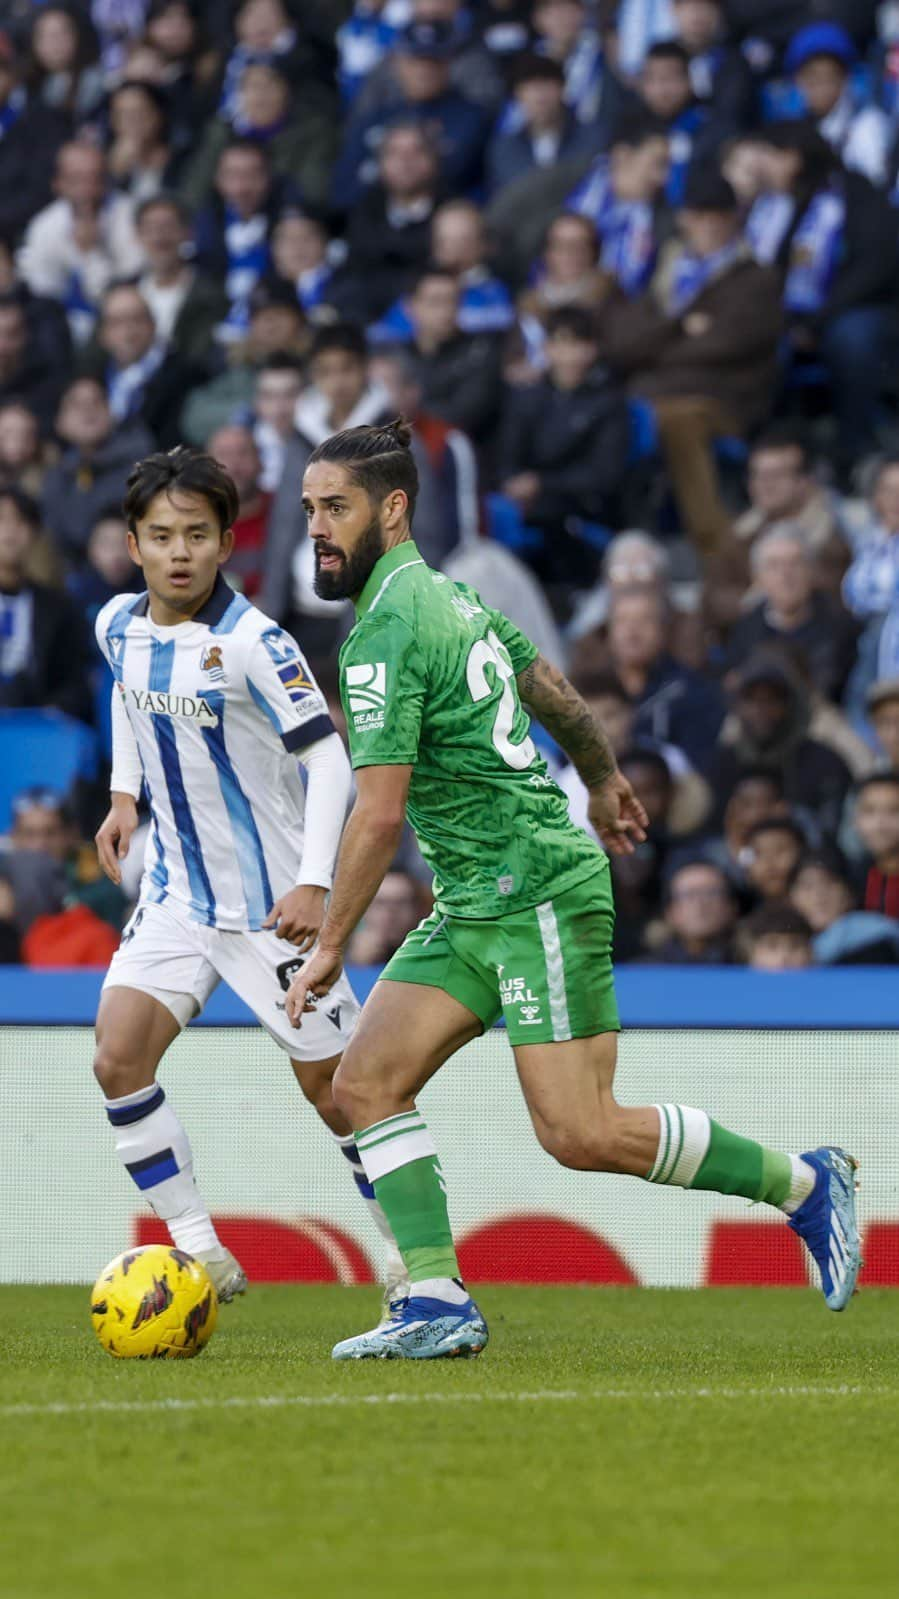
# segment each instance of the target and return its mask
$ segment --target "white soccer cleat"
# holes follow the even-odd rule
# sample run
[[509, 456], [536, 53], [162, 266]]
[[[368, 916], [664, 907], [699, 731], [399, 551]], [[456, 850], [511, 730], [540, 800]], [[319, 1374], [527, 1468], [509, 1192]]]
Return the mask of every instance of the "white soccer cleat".
[[244, 1271], [237, 1259], [227, 1249], [214, 1252], [197, 1253], [194, 1257], [203, 1265], [215, 1288], [220, 1303], [228, 1303], [237, 1296], [245, 1294], [248, 1287], [248, 1280]]

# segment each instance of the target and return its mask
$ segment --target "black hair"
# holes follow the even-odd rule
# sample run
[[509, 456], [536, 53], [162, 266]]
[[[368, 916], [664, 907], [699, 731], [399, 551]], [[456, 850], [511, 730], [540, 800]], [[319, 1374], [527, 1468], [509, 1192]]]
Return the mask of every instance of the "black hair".
[[156, 208], [166, 208], [175, 212], [183, 226], [189, 227], [192, 220], [192, 213], [179, 196], [174, 193], [164, 190], [160, 190], [141, 201], [134, 213], [136, 226], [140, 224], [145, 214]]
[[772, 901], [760, 906], [745, 919], [739, 931], [746, 940], [753, 944], [766, 936], [787, 936], [799, 938], [811, 942], [813, 935], [811, 927], [803, 915], [787, 901]]
[[886, 770], [870, 773], [857, 782], [854, 787], [854, 794], [856, 798], [869, 788], [879, 784], [885, 784], [899, 788], [899, 771], [893, 770]]
[[762, 763], [756, 763], [741, 767], [731, 786], [730, 790], [727, 796], [728, 802], [737, 789], [747, 782], [754, 781], [763, 781], [772, 786], [780, 797], [784, 797], [785, 789], [785, 783], [783, 773], [776, 768]]
[[589, 670], [574, 675], [571, 680], [574, 686], [584, 699], [594, 699], [602, 697], [613, 697], [630, 706], [634, 703], [617, 674], [611, 671]]
[[812, 192], [830, 177], [841, 165], [838, 155], [819, 131], [815, 120], [808, 118], [774, 121], [759, 130], [758, 141], [778, 150], [794, 151], [800, 158], [802, 164], [797, 186], [804, 193]]
[[314, 361], [320, 354], [333, 350], [340, 351], [351, 355], [362, 364], [367, 360], [368, 348], [364, 331], [356, 323], [343, 322], [324, 326], [315, 333], [309, 353], [310, 362]]
[[459, 283], [458, 275], [453, 270], [434, 261], [428, 261], [419, 271], [414, 284], [413, 292], [417, 292], [424, 280], [434, 278], [439, 278], [451, 281], [458, 290]]
[[599, 344], [599, 334], [597, 324], [593, 313], [584, 307], [571, 305], [559, 307], [548, 314], [545, 321], [545, 329], [547, 340], [558, 334], [565, 334], [572, 338]]
[[751, 846], [760, 835], [770, 832], [784, 832], [789, 834], [803, 852], [806, 848], [807, 842], [805, 833], [798, 823], [788, 816], [774, 816], [760, 819], [748, 830], [746, 838], [747, 846]]
[[527, 53], [517, 58], [512, 69], [510, 82], [513, 90], [522, 84], [535, 81], [554, 82], [561, 86], [565, 84], [565, 76], [561, 64], [550, 57]]
[[276, 371], [289, 371], [302, 375], [304, 371], [304, 363], [299, 356], [288, 351], [276, 350], [264, 359], [258, 369], [257, 376], [263, 372]]
[[234, 136], [227, 139], [219, 152], [216, 162], [216, 170], [225, 155], [232, 152], [244, 153], [249, 152], [259, 157], [266, 169], [271, 170], [271, 160], [267, 149], [265, 145], [249, 138], [238, 136]]
[[209, 453], [192, 447], [179, 446], [167, 452], [157, 452], [136, 463], [128, 477], [122, 510], [129, 530], [136, 535], [138, 522], [143, 518], [156, 495], [177, 490], [202, 496], [212, 505], [222, 533], [231, 527], [238, 513], [239, 499], [235, 485], [229, 474]]
[[417, 468], [411, 450], [412, 430], [405, 418], [400, 417], [382, 426], [359, 426], [342, 430], [326, 439], [314, 449], [306, 467], [321, 461], [338, 464], [344, 467], [353, 481], [374, 501], [380, 501], [397, 488], [405, 492], [409, 505], [409, 523], [413, 518], [419, 485]]
[[618, 757], [618, 764], [620, 769], [640, 765], [652, 769], [669, 787], [673, 787], [673, 779], [670, 767], [665, 759], [658, 750], [637, 744], [631, 746]]
[[677, 859], [668, 872], [664, 893], [665, 904], [670, 904], [674, 881], [683, 871], [698, 868], [712, 871], [717, 875], [731, 900], [735, 905], [739, 898], [737, 887], [727, 869], [718, 861], [700, 852]]
[[791, 449], [799, 450], [802, 459], [803, 470], [808, 471], [812, 468], [812, 458], [809, 438], [806, 430], [801, 424], [785, 420], [774, 423], [767, 427], [753, 440], [750, 450], [750, 456], [766, 450], [773, 451]]
[[39, 531], [41, 524], [41, 519], [38, 505], [32, 497], [15, 485], [0, 487], [0, 502], [7, 501], [13, 504], [21, 518], [26, 521], [33, 531]]
[[651, 139], [669, 139], [669, 130], [663, 120], [639, 105], [627, 106], [614, 122], [610, 139], [610, 148], [620, 145], [636, 148], [646, 143]]
[[799, 859], [789, 878], [790, 890], [794, 887], [799, 876], [806, 868], [816, 868], [824, 871], [830, 876], [839, 880], [854, 893], [854, 886], [846, 858], [836, 844], [825, 844], [818, 848], [806, 850]]
[[553, 228], [561, 221], [574, 221], [580, 225], [590, 245], [594, 261], [599, 259], [599, 241], [595, 226], [583, 213], [566, 209], [560, 211], [553, 216], [545, 228], [541, 246], [541, 256], [546, 251]]
[[647, 50], [644, 57], [644, 63], [655, 60], [671, 60], [679, 62], [683, 68], [685, 74], [689, 76], [690, 59], [689, 54], [685, 47], [674, 39], [665, 41], [658, 41]]

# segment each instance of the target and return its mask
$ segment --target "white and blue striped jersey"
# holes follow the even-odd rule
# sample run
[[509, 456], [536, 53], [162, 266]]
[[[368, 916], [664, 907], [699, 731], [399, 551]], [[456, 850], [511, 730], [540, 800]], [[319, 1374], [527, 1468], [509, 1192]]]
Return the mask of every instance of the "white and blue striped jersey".
[[149, 615], [147, 594], [119, 595], [102, 609], [95, 624], [98, 643], [113, 672], [139, 751], [152, 822], [140, 895], [143, 902], [177, 901], [200, 924], [225, 930], [258, 930], [275, 901], [296, 884], [303, 852], [304, 789], [296, 758], [306, 747], [335, 732], [324, 700], [294, 640], [219, 577], [208, 602], [191, 620], [167, 628], [156, 625]]

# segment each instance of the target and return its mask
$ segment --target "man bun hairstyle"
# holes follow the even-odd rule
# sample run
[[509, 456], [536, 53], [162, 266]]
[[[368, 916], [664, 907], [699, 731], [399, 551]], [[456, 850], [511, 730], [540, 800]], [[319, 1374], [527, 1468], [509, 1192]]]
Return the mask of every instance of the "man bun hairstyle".
[[136, 463], [128, 476], [123, 511], [128, 529], [136, 535], [138, 522], [145, 516], [152, 501], [160, 492], [170, 495], [174, 491], [203, 496], [212, 506], [219, 523], [220, 531], [224, 532], [233, 525], [238, 513], [239, 499], [235, 484], [223, 466], [209, 453], [192, 447], [179, 446], [167, 452], [157, 452]]
[[342, 465], [353, 481], [362, 488], [371, 500], [379, 502], [396, 489], [402, 490], [408, 498], [410, 525], [413, 518], [419, 485], [417, 467], [411, 450], [412, 428], [405, 418], [399, 417], [382, 425], [365, 425], [341, 430], [323, 441], [310, 455], [307, 467], [321, 461]]

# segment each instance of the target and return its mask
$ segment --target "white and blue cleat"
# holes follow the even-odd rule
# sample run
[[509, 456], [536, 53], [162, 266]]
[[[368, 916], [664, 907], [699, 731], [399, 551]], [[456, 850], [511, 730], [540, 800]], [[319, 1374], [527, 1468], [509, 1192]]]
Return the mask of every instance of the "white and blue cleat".
[[788, 1225], [805, 1243], [819, 1268], [822, 1289], [828, 1309], [843, 1311], [854, 1293], [861, 1264], [859, 1232], [856, 1217], [855, 1196], [858, 1186], [856, 1160], [838, 1147], [822, 1147], [800, 1157], [816, 1171], [816, 1184], [810, 1195], [788, 1221]]
[[471, 1299], [459, 1304], [431, 1298], [411, 1297], [392, 1306], [390, 1316], [371, 1331], [337, 1343], [332, 1352], [332, 1359], [339, 1360], [379, 1359], [430, 1359], [478, 1355], [488, 1343], [488, 1328], [477, 1306]]

